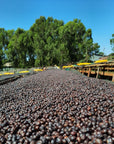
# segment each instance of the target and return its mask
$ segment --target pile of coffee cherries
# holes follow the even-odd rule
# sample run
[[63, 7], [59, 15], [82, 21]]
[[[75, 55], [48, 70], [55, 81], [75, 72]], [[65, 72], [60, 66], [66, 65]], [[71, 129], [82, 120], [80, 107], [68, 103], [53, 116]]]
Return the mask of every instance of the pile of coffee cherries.
[[21, 78], [13, 82], [8, 83], [0, 86], [0, 144], [113, 144], [114, 142], [114, 93], [114, 85], [110, 83], [103, 80], [99, 80], [94, 78], [89, 78], [75, 73], [70, 71], [60, 70], [47, 70], [39, 73]]

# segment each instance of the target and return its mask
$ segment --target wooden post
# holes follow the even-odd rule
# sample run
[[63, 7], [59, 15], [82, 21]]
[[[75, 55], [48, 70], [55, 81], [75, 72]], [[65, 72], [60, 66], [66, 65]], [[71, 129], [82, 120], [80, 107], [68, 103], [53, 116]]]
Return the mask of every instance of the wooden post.
[[104, 77], [105, 69], [105, 65], [103, 68], [103, 75]]
[[84, 72], [85, 70], [83, 66], [82, 71], [83, 76], [84, 74]]
[[98, 68], [94, 67], [95, 73], [96, 75], [96, 69]]
[[112, 82], [114, 82], [114, 74], [112, 77]]
[[98, 66], [96, 78], [98, 78], [99, 74], [99, 68]]
[[91, 67], [89, 68], [88, 77], [90, 77], [91, 71]]

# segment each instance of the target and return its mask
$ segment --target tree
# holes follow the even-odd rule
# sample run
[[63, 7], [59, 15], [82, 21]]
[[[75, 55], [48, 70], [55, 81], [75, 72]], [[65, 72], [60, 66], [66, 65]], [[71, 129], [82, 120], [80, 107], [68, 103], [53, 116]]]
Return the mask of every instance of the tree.
[[110, 43], [112, 47], [112, 51], [114, 52], [114, 34], [112, 34], [112, 38], [110, 39]]
[[4, 55], [5, 53], [5, 60], [6, 62], [10, 62], [12, 60], [8, 59], [7, 55], [8, 49], [8, 45], [15, 32], [12, 28], [12, 30], [8, 30], [6, 31], [5, 44]]
[[83, 36], [85, 32], [85, 28], [83, 24], [79, 21], [81, 20], [75, 19], [73, 22], [71, 21], [64, 25], [65, 26], [60, 27], [60, 34], [61, 42], [63, 43], [64, 47], [68, 49], [69, 57], [70, 55], [70, 60], [71, 62], [75, 62], [79, 60], [82, 55], [81, 49], [82, 49]]
[[84, 50], [83, 53], [84, 59], [86, 62], [90, 61], [90, 57], [99, 53], [99, 49], [100, 45], [99, 47], [98, 43], [93, 43], [92, 32], [92, 31], [93, 30], [90, 29], [86, 30], [86, 32], [84, 36], [83, 43]]
[[6, 32], [4, 28], [0, 28], [0, 70], [2, 68], [4, 63], [5, 63], [5, 55], [4, 50], [5, 50], [7, 45], [6, 36]]
[[86, 30], [84, 25], [82, 24], [80, 20], [76, 19], [73, 21], [68, 22], [65, 26], [60, 27], [60, 31], [61, 43], [63, 43], [65, 48], [67, 48], [69, 52], [70, 60], [72, 62], [80, 61], [82, 59], [85, 61], [89, 61], [90, 57], [95, 53], [99, 51], [98, 49], [99, 47], [97, 43], [95, 44], [93, 44], [92, 33], [91, 29]]
[[23, 43], [27, 43], [25, 45], [27, 49], [27, 53], [26, 57], [27, 61], [27, 66], [32, 67], [34, 67], [35, 63], [35, 50], [33, 46], [33, 37], [31, 31], [29, 30], [30, 31], [26, 31], [25, 36], [25, 42]]
[[93, 43], [93, 47], [92, 45], [93, 49], [91, 53], [93, 54], [91, 55], [98, 55], [99, 53], [100, 44], [99, 46], [98, 43]]
[[[35, 66], [42, 66], [58, 64], [62, 63], [65, 59], [64, 57], [66, 52], [64, 49], [64, 53], [62, 52], [63, 50], [60, 44], [59, 31], [59, 27], [62, 26], [63, 26], [63, 21], [59, 21], [55, 19], [51, 18], [53, 17], [48, 17], [47, 19], [44, 17], [40, 17], [40, 19], [37, 19], [34, 25], [30, 29], [33, 34], [33, 46], [35, 50], [36, 55]], [[67, 55], [66, 56], [67, 58]], [[63, 58], [60, 58], [61, 57]]]
[[10, 61], [11, 59], [11, 63], [12, 62], [14, 67], [25, 67], [26, 63], [26, 47], [24, 41], [25, 31], [22, 29], [18, 28], [15, 32], [15, 33], [12, 37], [8, 45], [7, 56]]
[[100, 56], [104, 56], [104, 52], [99, 52], [98, 55]]
[[44, 54], [43, 50], [45, 45], [45, 21], [46, 21], [45, 17], [41, 16], [39, 20], [38, 18], [35, 23], [30, 29], [33, 34], [32, 37], [33, 35], [33, 46], [36, 54], [35, 58], [36, 56], [35, 62], [35, 66], [43, 66], [44, 58]]

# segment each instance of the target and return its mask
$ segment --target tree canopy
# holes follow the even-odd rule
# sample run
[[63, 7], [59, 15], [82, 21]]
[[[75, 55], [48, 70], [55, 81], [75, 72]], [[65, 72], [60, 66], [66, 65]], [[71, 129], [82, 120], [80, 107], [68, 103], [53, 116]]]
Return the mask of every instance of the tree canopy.
[[14, 67], [25, 67], [44, 66], [55, 65], [60, 65], [73, 62], [74, 63], [75, 63], [83, 59], [83, 60], [87, 62], [89, 61], [91, 56], [99, 52], [99, 47], [98, 43], [93, 43], [92, 32], [91, 28], [86, 30], [86, 29], [84, 25], [79, 19], [75, 19], [65, 24], [62, 20], [53, 19], [52, 17], [48, 17], [47, 19], [43, 16], [40, 17], [40, 18], [36, 20], [34, 24], [30, 27], [30, 29], [26, 31], [26, 30], [19, 28], [16, 31], [12, 30], [7, 30], [7, 32], [4, 28], [0, 28], [0, 69], [3, 65], [5, 61], [13, 62], [12, 63]]
[[112, 38], [110, 39], [110, 43], [112, 47], [112, 51], [114, 52], [114, 34], [112, 34]]

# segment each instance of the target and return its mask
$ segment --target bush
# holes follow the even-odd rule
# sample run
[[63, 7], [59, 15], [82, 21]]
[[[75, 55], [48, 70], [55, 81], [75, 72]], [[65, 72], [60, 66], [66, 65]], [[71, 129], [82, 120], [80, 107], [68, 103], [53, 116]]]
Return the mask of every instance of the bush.
[[114, 53], [112, 53], [108, 56], [108, 60], [114, 60]]

